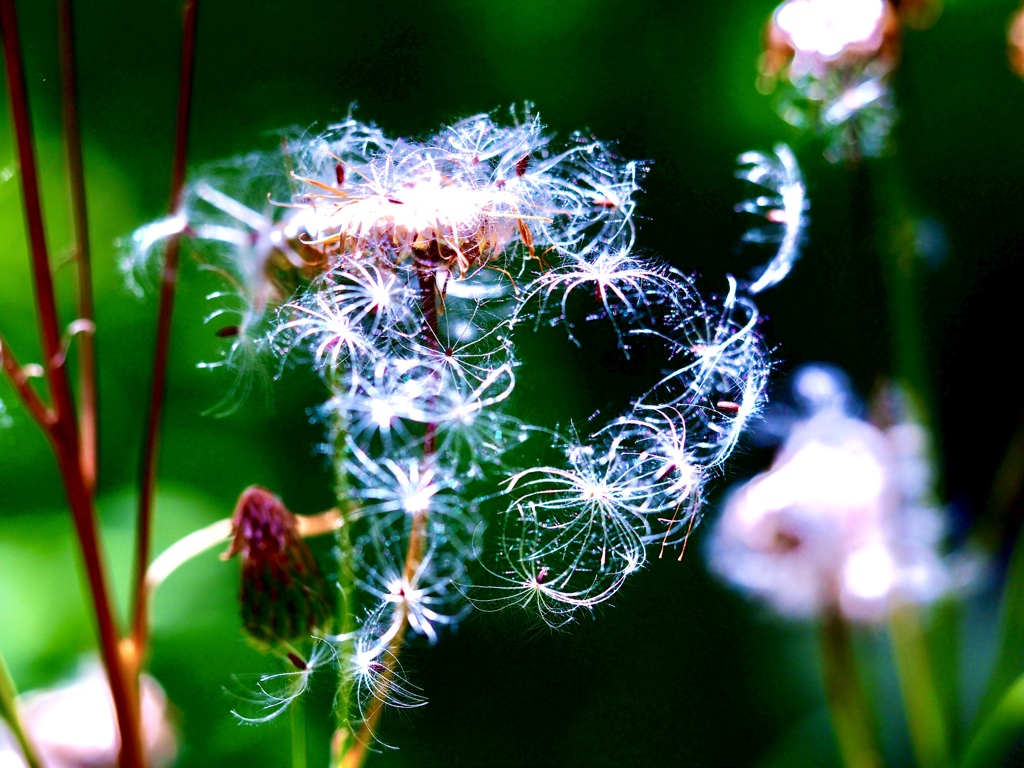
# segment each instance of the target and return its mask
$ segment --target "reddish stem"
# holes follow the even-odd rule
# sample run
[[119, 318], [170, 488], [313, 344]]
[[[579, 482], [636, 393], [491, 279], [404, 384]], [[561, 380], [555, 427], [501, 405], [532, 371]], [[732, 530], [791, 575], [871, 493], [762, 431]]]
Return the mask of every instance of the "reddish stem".
[[[61, 360], [61, 334], [45, 237], [37, 168], [33, 146], [31, 122], [18, 33], [16, 13], [13, 0], [0, 0], [0, 33], [3, 39], [8, 90], [17, 144], [17, 151], [34, 282], [35, 295], [38, 311], [47, 371], [51, 371]], [[70, 400], [70, 394], [65, 389], [63, 376], [51, 377], [50, 386], [54, 393], [55, 407], [59, 409], [59, 402]]]
[[63, 431], [58, 428], [71, 421], [67, 419], [57, 423], [58, 437], [54, 447], [82, 551], [99, 630], [102, 655], [109, 682], [120, 733], [121, 752], [120, 761], [121, 768], [142, 768], [146, 765], [142, 748], [141, 719], [135, 685], [135, 669], [129, 669], [119, 650], [120, 637], [109, 595], [105, 570], [99, 544], [94, 504], [81, 472], [82, 463], [74, 430]]
[[49, 433], [56, 419], [56, 415], [38, 395], [29, 382], [30, 377], [20, 365], [2, 334], [0, 334], [0, 365], [11, 381], [20, 397], [21, 401], [30, 414], [43, 429]]
[[[165, 396], [167, 367], [172, 316], [177, 284], [180, 247], [180, 233], [169, 237], [165, 258], [160, 291], [151, 394], [140, 463], [140, 471], [135, 570], [134, 575], [132, 646], [139, 664], [148, 641], [148, 612], [146, 608], [145, 576], [151, 553], [152, 524], [157, 462], [163, 400]], [[176, 213], [182, 206], [185, 177], [193, 83], [198, 11], [198, 0], [186, 0], [183, 7], [183, 37], [174, 159], [172, 168], [169, 206], [171, 213]]]
[[[78, 283], [79, 319], [89, 321], [95, 329], [95, 312], [85, 184], [84, 165], [78, 114], [73, 16], [71, 0], [60, 0], [59, 40], [62, 88], [62, 110], [73, 223], [75, 235]], [[96, 385], [95, 332], [83, 333], [78, 343], [79, 357], [79, 430], [83, 477], [90, 492], [95, 492], [97, 474], [98, 452], [98, 395]]]
[[[46, 242], [27, 91], [22, 63], [16, 13], [13, 0], [0, 0], [0, 33], [2, 37], [12, 118], [14, 123], [22, 191], [41, 334], [46, 361], [45, 372], [52, 400], [52, 416], [48, 420], [46, 432], [57, 459], [80, 545], [99, 633], [101, 654], [110, 685], [121, 738], [121, 764], [123, 768], [143, 768], [139, 714], [119, 650], [119, 635], [112, 606], [99, 542], [92, 494], [83, 477], [76, 416], [61, 347], [61, 333]], [[18, 391], [36, 417], [48, 412], [39, 412], [40, 400], [23, 380]], [[7, 349], [4, 354], [4, 368], [16, 383], [25, 375]]]

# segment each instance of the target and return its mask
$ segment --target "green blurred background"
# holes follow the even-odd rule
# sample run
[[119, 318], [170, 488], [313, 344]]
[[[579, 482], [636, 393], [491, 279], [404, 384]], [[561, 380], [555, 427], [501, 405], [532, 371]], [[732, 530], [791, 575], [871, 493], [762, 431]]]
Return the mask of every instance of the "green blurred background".
[[[440, 0], [417, 2], [229, 1], [201, 5], [191, 166], [273, 146], [281, 129], [326, 126], [350, 111], [394, 134], [427, 135], [447, 121], [529, 100], [558, 137], [580, 129], [617, 142], [621, 156], [653, 161], [638, 207], [638, 248], [700, 277], [706, 291], [722, 290], [726, 272], [744, 274], [764, 256], [736, 248], [745, 223], [732, 209], [748, 192], [733, 176], [737, 154], [788, 140], [796, 149], [809, 184], [812, 222], [803, 258], [787, 281], [763, 295], [764, 333], [777, 361], [771, 391], [781, 397], [790, 371], [804, 362], [829, 361], [848, 369], [862, 393], [869, 393], [891, 368], [888, 304], [870, 218], [857, 202], [848, 171], [823, 162], [820, 143], [797, 135], [754, 88], [763, 22], [775, 4], [758, 0], [696, 3], [601, 0]], [[519, 613], [472, 615], [435, 648], [415, 646], [402, 661], [430, 700], [428, 707], [386, 718], [382, 738], [398, 748], [373, 757], [375, 765], [826, 765], [837, 761], [820, 684], [813, 627], [782, 623], [710, 580], [702, 560], [699, 529], [684, 560], [654, 560], [612, 602], [559, 633]], [[936, 387], [944, 485], [955, 532], [985, 520], [990, 486], [1021, 409], [1016, 366], [1024, 236], [1024, 86], [1005, 65], [1005, 27], [1015, 1], [949, 0], [934, 28], [908, 34], [895, 91], [900, 113], [890, 170], [898, 176], [928, 257], [921, 294], [929, 369]], [[156, 301], [131, 297], [116, 270], [117, 239], [165, 212], [175, 109], [181, 19], [177, 1], [82, 0], [76, 4], [81, 105], [97, 278], [103, 445], [101, 507], [110, 559], [122, 602], [126, 599], [136, 466], [149, 373]], [[296, 512], [329, 507], [331, 482], [308, 412], [322, 397], [317, 383], [294, 372], [254, 392], [228, 417], [207, 415], [234, 382], [229, 372], [196, 369], [197, 362], [216, 358], [215, 328], [202, 323], [215, 279], [189, 265], [184, 271], [176, 314], [160, 476], [156, 548], [229, 513], [241, 489], [254, 482], [276, 490]], [[68, 674], [94, 643], [62, 495], [50, 453], [4, 381], [0, 385], [13, 425], [0, 431], [0, 645], [22, 690], [51, 684]], [[236, 567], [209, 555], [174, 574], [156, 599], [152, 668], [173, 701], [182, 737], [181, 766], [288, 766], [289, 718], [259, 728], [240, 725], [231, 714], [235, 676], [274, 670], [242, 640], [235, 612]], [[55, 4], [19, 3], [53, 251], [66, 254], [69, 238], [60, 146]], [[38, 355], [9, 118], [0, 111], [0, 327], [25, 361]], [[629, 393], [595, 383], [585, 357], [547, 343], [524, 341], [523, 387], [516, 395], [524, 413], [617, 413]], [[910, 761], [884, 636], [867, 630], [858, 638], [883, 708], [883, 737], [893, 765]], [[962, 629], [964, 711], [972, 706], [994, 631], [993, 589], [981, 585], [966, 606]], [[310, 765], [325, 765], [329, 688], [310, 701]], [[770, 453], [748, 446], [712, 492], [709, 517], [725, 486], [764, 467]], [[66, 289], [74, 272], [59, 273]]]

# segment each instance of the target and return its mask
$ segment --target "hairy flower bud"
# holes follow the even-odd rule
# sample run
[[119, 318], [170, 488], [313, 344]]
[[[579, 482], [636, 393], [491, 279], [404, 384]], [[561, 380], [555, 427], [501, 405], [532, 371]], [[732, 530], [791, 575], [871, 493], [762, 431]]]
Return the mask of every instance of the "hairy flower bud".
[[276, 495], [258, 486], [250, 486], [240, 496], [232, 519], [233, 539], [230, 548], [222, 557], [226, 560], [241, 553], [242, 571], [239, 599], [245, 631], [254, 639], [265, 643], [286, 642], [311, 633], [313, 629], [324, 627], [330, 619], [330, 609], [325, 599], [325, 582], [308, 547], [299, 534], [296, 518]]

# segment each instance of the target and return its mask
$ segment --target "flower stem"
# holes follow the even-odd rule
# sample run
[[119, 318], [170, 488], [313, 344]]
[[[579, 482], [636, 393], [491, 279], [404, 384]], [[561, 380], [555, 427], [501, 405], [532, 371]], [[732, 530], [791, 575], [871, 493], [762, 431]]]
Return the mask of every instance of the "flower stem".
[[[369, 746], [374, 740], [387, 697], [387, 692], [393, 682], [399, 657], [409, 625], [407, 606], [399, 602], [396, 612], [397, 630], [382, 658], [384, 669], [377, 684], [378, 694], [374, 697], [358, 734], [347, 745], [338, 764], [339, 768], [361, 768], [368, 756]], [[441, 258], [434, 243], [430, 251], [416, 253], [421, 310], [423, 315], [422, 332], [427, 345], [435, 349], [440, 348], [438, 294], [436, 270]], [[422, 564], [427, 542], [428, 507], [413, 512], [403, 574], [404, 583], [411, 584]], [[430, 461], [435, 451], [437, 424], [427, 423], [424, 434], [424, 461]]]
[[[61, 359], [61, 332], [46, 242], [38, 174], [35, 156], [28, 96], [22, 62], [14, 0], [0, 0], [0, 36], [3, 40], [4, 56], [10, 106], [17, 142], [17, 153], [32, 267], [35, 297], [46, 362], [44, 367], [49, 374]], [[54, 393], [54, 401], [70, 401], [70, 395], [66, 390], [66, 378], [62, 376], [51, 376], [48, 381]]]
[[307, 742], [305, 708], [303, 700], [300, 698], [290, 707], [291, 713], [292, 745], [292, 768], [307, 768]]
[[[893, 347], [891, 352], [893, 374], [906, 397], [909, 418], [922, 426], [927, 435], [926, 457], [933, 476], [929, 490], [932, 501], [940, 498], [940, 468], [937, 458], [939, 449], [934, 420], [935, 407], [927, 358], [918, 284], [921, 264], [915, 240], [914, 228], [897, 170], [891, 163], [879, 163], [871, 186], [875, 193], [875, 217], [879, 222], [878, 246], [883, 262], [889, 297]], [[918, 761], [927, 768], [940, 768], [951, 764], [950, 736], [953, 712], [957, 702], [958, 666], [956, 635], [957, 615], [953, 605], [947, 604], [932, 614], [931, 637], [925, 632], [919, 612], [908, 606], [897, 607], [890, 617], [890, 629], [911, 738]]]
[[378, 693], [371, 701], [370, 708], [357, 734], [346, 744], [340, 760], [337, 764], [339, 768], [361, 768], [368, 756], [370, 746], [374, 741], [380, 718], [384, 709], [387, 691], [393, 681], [398, 661], [398, 656], [404, 643], [404, 639], [408, 626], [407, 615], [404, 606], [399, 606], [398, 630], [382, 658], [383, 671], [377, 683]]
[[152, 561], [147, 569], [144, 591], [148, 610], [149, 599], [162, 582], [180, 566], [197, 556], [220, 544], [225, 543], [230, 539], [232, 531], [232, 522], [230, 518], [217, 521], [184, 537], [173, 544]]
[[[190, 533], [167, 548], [149, 564], [144, 581], [143, 594], [146, 612], [150, 612], [152, 599], [158, 587], [177, 569], [194, 558], [221, 544], [229, 542], [234, 531], [231, 518], [225, 518]], [[314, 537], [341, 530], [343, 522], [339, 510], [333, 509], [311, 516], [295, 515], [299, 535], [304, 538]]]
[[923, 768], [947, 768], [952, 765], [946, 724], [935, 682], [930, 655], [918, 612], [913, 606], [897, 606], [890, 614], [889, 623], [890, 632], [912, 744], [919, 765]]
[[[148, 612], [146, 607], [145, 578], [150, 556], [157, 459], [162, 408], [165, 392], [171, 325], [177, 283], [180, 248], [180, 232], [169, 237], [161, 280], [151, 394], [140, 462], [140, 472], [131, 641], [137, 663], [141, 664], [148, 641]], [[198, 14], [198, 0], [185, 0], [183, 7], [183, 36], [174, 158], [171, 177], [169, 207], [172, 214], [180, 210], [183, 200], [193, 83]]]
[[141, 719], [135, 682], [137, 670], [121, 652], [119, 631], [117, 627], [99, 543], [94, 504], [80, 471], [82, 466], [78, 451], [78, 443], [73, 433], [56, 446], [58, 460], [84, 561], [100, 637], [100, 650], [110, 685], [121, 738], [121, 768], [142, 768], [145, 764], [142, 748]]
[[17, 392], [24, 407], [44, 431], [49, 433], [56, 419], [56, 415], [41, 398], [29, 382], [30, 378], [27, 372], [20, 364], [1, 333], [0, 334], [0, 366], [11, 381]]
[[[84, 564], [98, 630], [101, 655], [110, 686], [120, 734], [122, 768], [142, 768], [144, 760], [141, 742], [140, 717], [131, 672], [127, 669], [119, 648], [119, 637], [98, 536], [93, 491], [84, 476], [78, 425], [61, 342], [61, 328], [45, 236], [38, 171], [36, 164], [28, 96], [24, 75], [14, 0], [0, 0], [0, 36], [3, 40], [5, 70], [16, 142], [34, 285], [34, 291], [45, 358], [44, 372], [51, 396], [52, 416], [45, 425], [45, 431], [55, 454], [74, 524]], [[3, 366], [15, 382], [24, 374], [5, 348]], [[26, 382], [18, 390], [32, 411], [40, 406]], [[45, 413], [33, 413], [38, 418]]]
[[[335, 715], [336, 726], [331, 745], [330, 767], [335, 768], [340, 766], [353, 733], [350, 718], [350, 700], [354, 680], [352, 666], [347, 663], [353, 652], [352, 635], [355, 629], [354, 601], [356, 588], [354, 570], [352, 564], [354, 553], [351, 534], [351, 526], [347, 524], [348, 517], [337, 533], [338, 559], [339, 570], [338, 574], [339, 590], [337, 608], [339, 634], [342, 638], [339, 656], [342, 660], [339, 671], [339, 681]], [[338, 498], [341, 503], [347, 498], [348, 489], [343, 470], [338, 478]]]
[[19, 746], [28, 768], [41, 768], [42, 764], [35, 749], [21, 723], [16, 699], [17, 692], [2, 654], [0, 654], [0, 717], [7, 722]]
[[823, 618], [820, 630], [820, 637], [825, 689], [835, 731], [844, 765], [848, 768], [881, 768], [882, 763], [877, 747], [871, 711], [856, 668], [856, 662], [849, 625], [838, 612], [829, 611]]
[[[62, 112], [73, 222], [76, 242], [76, 257], [78, 281], [79, 320], [87, 322], [95, 329], [95, 315], [83, 155], [78, 115], [73, 16], [71, 0], [60, 0], [60, 22], [59, 26], [62, 94]], [[95, 336], [92, 331], [81, 335], [78, 345], [79, 354], [78, 365], [80, 402], [79, 417], [80, 452], [83, 466], [82, 472], [88, 489], [95, 491], [98, 467], [98, 396], [96, 381]]]

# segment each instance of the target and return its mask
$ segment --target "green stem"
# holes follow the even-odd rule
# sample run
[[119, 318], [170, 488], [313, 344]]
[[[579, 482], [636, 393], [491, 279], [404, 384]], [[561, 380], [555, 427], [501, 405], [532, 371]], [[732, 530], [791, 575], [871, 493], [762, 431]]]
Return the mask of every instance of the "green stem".
[[[927, 458], [934, 475], [930, 495], [934, 500], [941, 499], [937, 442], [934, 418], [935, 409], [927, 360], [918, 286], [921, 262], [917, 252], [912, 219], [907, 209], [900, 181], [894, 168], [881, 163], [876, 181], [876, 215], [882, 226], [880, 247], [890, 296], [890, 322], [893, 332], [892, 364], [893, 374], [906, 398], [907, 418], [922, 426], [927, 434]], [[908, 608], [896, 609], [890, 624], [907, 717], [917, 759], [928, 768], [950, 765], [950, 737], [958, 699], [957, 610], [948, 602], [942, 611], [934, 612], [930, 638], [921, 627], [919, 615]]]
[[29, 768], [41, 768], [42, 764], [37, 755], [35, 749], [21, 723], [16, 700], [17, 692], [14, 684], [2, 655], [0, 653], [0, 717], [7, 722], [19, 746]]
[[[337, 536], [338, 564], [338, 585], [337, 622], [338, 632], [342, 639], [338, 652], [340, 659], [338, 689], [335, 705], [336, 726], [330, 749], [330, 767], [335, 768], [340, 765], [353, 737], [353, 725], [350, 712], [351, 700], [354, 679], [351, 661], [354, 651], [354, 644], [351, 638], [355, 630], [355, 608], [356, 588], [353, 561], [355, 556], [351, 533], [351, 514], [345, 514], [345, 522], [338, 530]], [[340, 509], [347, 513], [351, 508], [347, 479], [341, 461], [338, 465], [337, 494]], [[343, 433], [336, 442], [336, 452], [345, 450]]]
[[949, 742], [945, 719], [936, 687], [925, 636], [917, 611], [909, 606], [899, 606], [891, 612], [889, 627], [912, 744], [918, 763], [923, 768], [948, 768], [952, 763], [949, 751]]
[[1009, 688], [990, 714], [983, 722], [968, 746], [962, 764], [963, 768], [981, 768], [985, 766], [996, 766], [1007, 765], [1006, 758], [1010, 749], [1020, 743], [1024, 729], [1024, 676], [1020, 676]]
[[1014, 546], [1007, 571], [1000, 609], [1000, 632], [996, 655], [975, 722], [975, 731], [997, 706], [1014, 679], [1024, 665], [1024, 528], [1021, 528]]
[[856, 662], [849, 625], [837, 612], [830, 611], [823, 619], [820, 629], [820, 638], [825, 689], [834, 728], [844, 765], [848, 768], [881, 768], [882, 763], [877, 746], [871, 710], [857, 671]]
[[353, 726], [350, 710], [354, 678], [351, 662], [354, 651], [354, 644], [351, 637], [355, 629], [354, 611], [355, 581], [351, 561], [354, 553], [351, 539], [350, 526], [345, 524], [339, 532], [338, 537], [339, 563], [339, 594], [338, 611], [340, 634], [343, 638], [339, 652], [340, 661], [338, 691], [335, 707], [336, 728], [331, 747], [331, 766], [339, 766], [351, 742], [353, 735]]
[[886, 264], [894, 345], [892, 352], [894, 376], [909, 395], [914, 418], [928, 429], [930, 435], [934, 434], [933, 415], [934, 411], [927, 365], [924, 352], [925, 341], [919, 309], [920, 301], [916, 283], [918, 260], [912, 222], [900, 203], [896, 202], [896, 195], [883, 196], [888, 227], [887, 241], [882, 245]]
[[[874, 246], [878, 248], [889, 298], [891, 337], [891, 376], [900, 387], [906, 413], [893, 415], [920, 425], [927, 433], [926, 457], [935, 477], [929, 490], [932, 500], [941, 499], [937, 441], [934, 418], [935, 410], [920, 307], [919, 282], [921, 262], [916, 245], [914, 227], [896, 167], [888, 161], [860, 165], [856, 182], [864, 203], [864, 216], [877, 223]], [[930, 633], [925, 632], [916, 613], [908, 608], [898, 608], [891, 617], [890, 628], [914, 752], [923, 767], [933, 768], [950, 765], [950, 738], [958, 699], [957, 612], [951, 602], [934, 612]]]
[[307, 768], [307, 742], [305, 708], [302, 698], [294, 702], [290, 709], [291, 715], [292, 739], [292, 768]]

